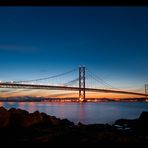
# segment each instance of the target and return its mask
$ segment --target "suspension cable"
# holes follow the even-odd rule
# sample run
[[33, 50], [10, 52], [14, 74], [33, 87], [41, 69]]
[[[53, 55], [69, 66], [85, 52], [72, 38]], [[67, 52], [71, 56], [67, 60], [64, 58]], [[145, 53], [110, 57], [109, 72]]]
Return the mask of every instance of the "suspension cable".
[[75, 79], [63, 84], [63, 85], [67, 85], [74, 84], [77, 82], [78, 82], [79, 78], [77, 78]]
[[119, 89], [117, 88], [116, 88], [111, 85], [103, 80], [103, 79], [96, 75], [91, 72], [87, 69], [87, 71], [89, 75], [90, 76], [95, 80], [100, 83], [101, 83], [106, 86], [113, 89]]
[[28, 80], [20, 81], [14, 81], [14, 83], [28, 82], [39, 81], [43, 80], [50, 79], [58, 77], [65, 75], [66, 75], [73, 72], [77, 70], [76, 68], [75, 68], [71, 70], [60, 74], [48, 77], [41, 78], [37, 79]]

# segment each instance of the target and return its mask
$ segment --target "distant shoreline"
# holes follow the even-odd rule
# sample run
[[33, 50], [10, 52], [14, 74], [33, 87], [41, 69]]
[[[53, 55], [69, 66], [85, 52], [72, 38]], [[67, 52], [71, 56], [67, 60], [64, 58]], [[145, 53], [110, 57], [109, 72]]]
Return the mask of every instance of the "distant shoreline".
[[[41, 100], [19, 100], [17, 101], [17, 100], [0, 100], [0, 102], [61, 102], [62, 103], [64, 102], [64, 103], [70, 103], [70, 102], [74, 103], [75, 102], [75, 103], [79, 103], [79, 101], [41, 101]], [[127, 100], [127, 101], [89, 101], [89, 102], [86, 101], [86, 102], [83, 102], [83, 103], [99, 103], [99, 102], [101, 103], [104, 102], [104, 103], [109, 103], [109, 102], [133, 102], [134, 103], [134, 102], [144, 102], [147, 103], [147, 101], [131, 101], [130, 100], [129, 101]], [[82, 103], [82, 102], [81, 103]]]
[[[8, 97], [6, 98], [0, 97], [0, 102], [66, 102], [64, 103], [69, 102], [80, 102], [78, 98], [50, 98], [38, 97], [34, 97], [26, 96], [24, 97]], [[145, 98], [86, 98], [86, 102], [147, 102], [148, 100]]]

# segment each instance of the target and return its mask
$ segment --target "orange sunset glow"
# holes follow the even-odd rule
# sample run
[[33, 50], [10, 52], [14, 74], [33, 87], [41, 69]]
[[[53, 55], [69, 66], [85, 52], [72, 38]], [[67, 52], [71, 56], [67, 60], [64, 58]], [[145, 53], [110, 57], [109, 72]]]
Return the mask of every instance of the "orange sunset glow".
[[[26, 96], [37, 97], [54, 98], [78, 98], [78, 92], [72, 91], [74, 92], [64, 91], [55, 91], [39, 90], [41, 91], [35, 90], [31, 90], [25, 91], [27, 90], [23, 91], [24, 90], [20, 91], [19, 90], [15, 91], [12, 90], [9, 92], [10, 91], [6, 92], [1, 92], [1, 97], [5, 98], [10, 97], [21, 97]], [[137, 98], [139, 97], [135, 95], [123, 94], [107, 93], [97, 92], [99, 93], [87, 92], [86, 93], [86, 98], [109, 98], [113, 99], [112, 98], [116, 99], [121, 98]]]

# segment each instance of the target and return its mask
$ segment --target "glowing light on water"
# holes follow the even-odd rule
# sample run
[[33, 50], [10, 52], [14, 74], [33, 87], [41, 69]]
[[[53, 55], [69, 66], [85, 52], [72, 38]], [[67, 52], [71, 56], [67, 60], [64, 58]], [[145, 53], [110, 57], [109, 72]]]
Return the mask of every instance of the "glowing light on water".
[[85, 100], [81, 98], [80, 99], [79, 97], [79, 101], [82, 102]]

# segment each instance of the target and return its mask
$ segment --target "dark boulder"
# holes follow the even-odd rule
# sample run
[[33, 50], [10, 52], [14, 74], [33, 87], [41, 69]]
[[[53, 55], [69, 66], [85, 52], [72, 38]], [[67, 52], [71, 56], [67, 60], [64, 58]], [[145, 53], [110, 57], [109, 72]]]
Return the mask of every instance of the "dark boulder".
[[122, 130], [120, 129], [125, 130], [129, 129], [127, 130], [133, 130], [137, 128], [138, 126], [138, 119], [132, 119], [134, 120], [130, 119], [120, 119], [116, 121], [114, 125], [114, 127], [117, 127], [115, 128]]
[[41, 124], [43, 122], [43, 118], [41, 114], [37, 111], [33, 112], [35, 113], [31, 113], [23, 117], [20, 124], [22, 126], [20, 127], [28, 128], [32, 126]]
[[41, 114], [37, 111], [33, 113], [30, 113], [24, 110], [12, 108], [8, 111], [10, 114], [10, 120], [9, 127], [16, 128], [28, 128], [34, 125], [40, 124], [41, 123], [43, 118], [42, 118]]
[[142, 112], [138, 120], [138, 123], [137, 130], [139, 133], [146, 134], [147, 136], [148, 130], [148, 112]]
[[53, 126], [57, 126], [61, 125], [60, 119], [53, 116], [49, 116], [47, 120], [47, 122], [48, 124]]
[[43, 125], [47, 125], [46, 126], [48, 125], [48, 127], [53, 126], [59, 126], [57, 125], [64, 126], [72, 126], [75, 124], [67, 119], [62, 119], [62, 120], [58, 118], [54, 117], [56, 116], [51, 116], [44, 113], [41, 113], [41, 115], [43, 119]]
[[10, 113], [18, 116], [18, 115], [21, 116], [30, 114], [26, 111], [21, 109], [18, 109], [12, 108], [8, 110]]
[[66, 126], [73, 126], [75, 124], [67, 119], [62, 119], [61, 121], [61, 125]]
[[79, 121], [77, 125], [80, 126], [84, 126], [86, 125], [80, 122]]
[[51, 116], [44, 113], [41, 113], [37, 111], [33, 112], [35, 113], [30, 113], [24, 110], [12, 108], [7, 111], [5, 108], [1, 107], [0, 110], [0, 128], [8, 127], [11, 128], [29, 128], [35, 126], [39, 126], [46, 125], [46, 127], [59, 126], [70, 126], [74, 125], [74, 123], [69, 121], [70, 120], [65, 119], [61, 120], [61, 119], [54, 117], [56, 116]]
[[139, 118], [139, 121], [141, 124], [148, 125], [148, 112], [142, 112]]
[[0, 107], [0, 128], [4, 128], [8, 127], [10, 120], [10, 114], [4, 107]]
[[9, 127], [15, 128], [14, 127], [16, 128], [21, 127], [21, 124], [24, 118], [30, 114], [27, 112], [27, 111], [19, 109], [12, 108], [7, 111], [10, 113], [10, 120]]

